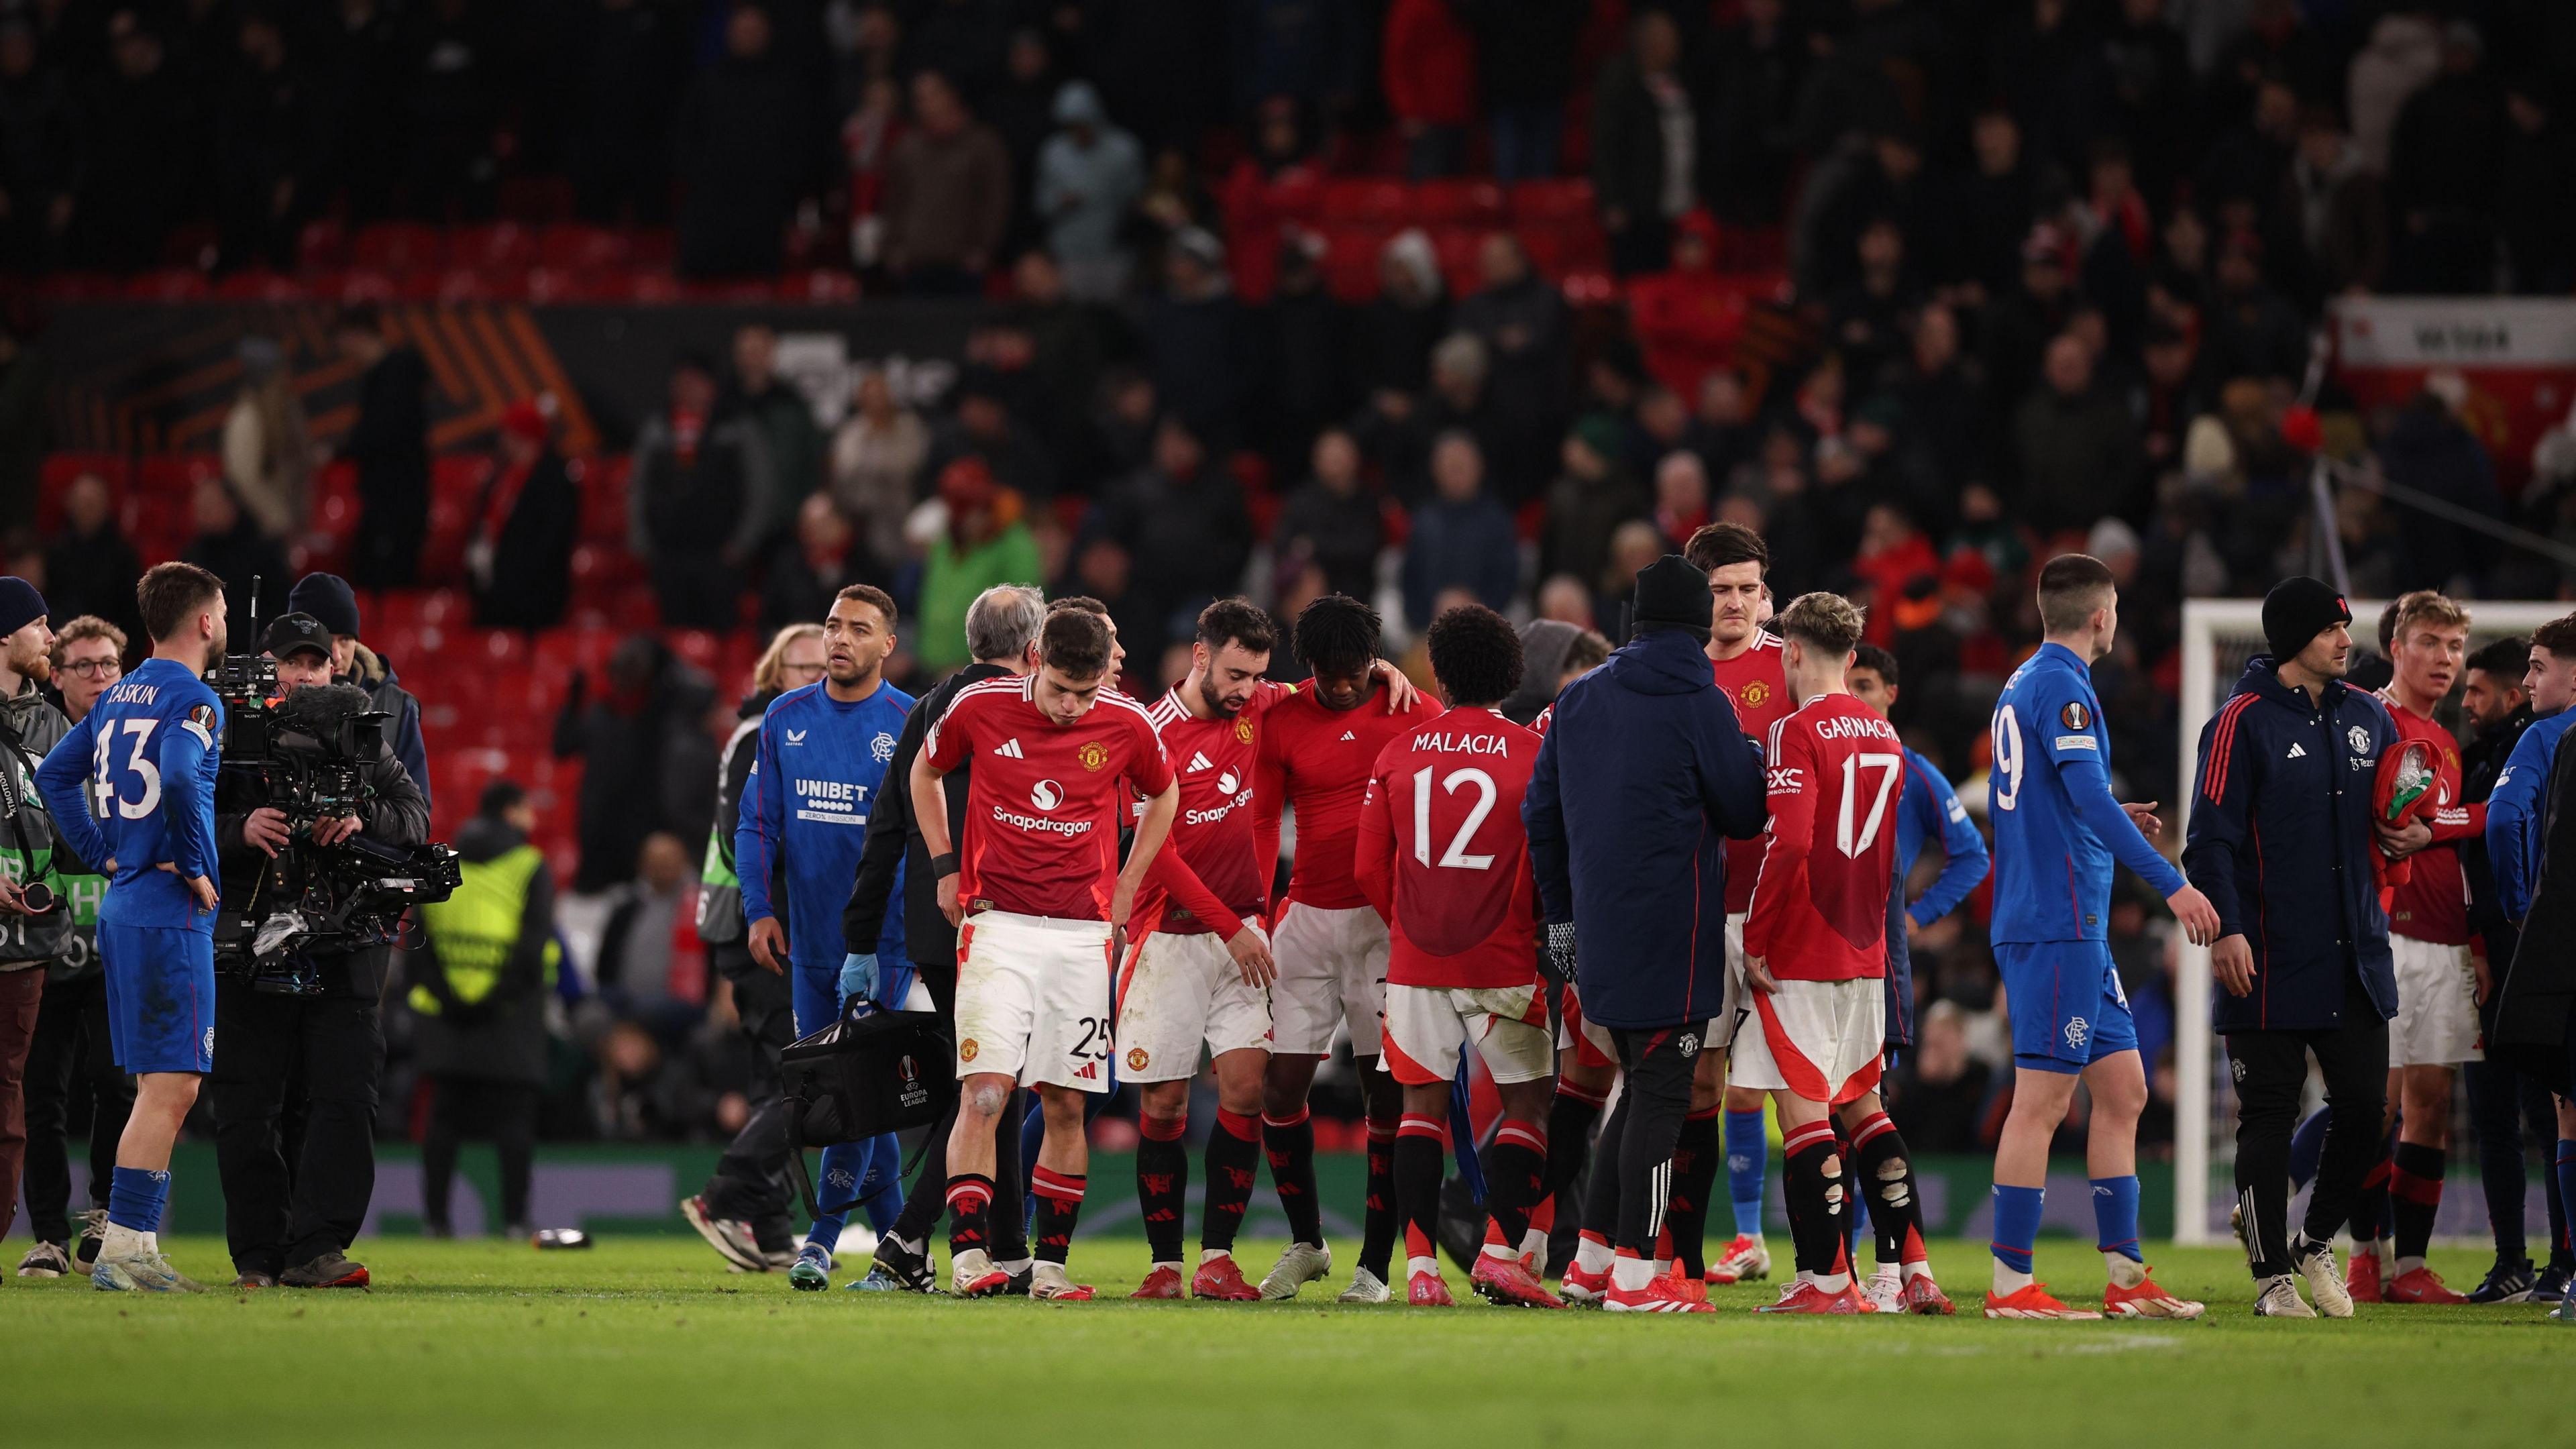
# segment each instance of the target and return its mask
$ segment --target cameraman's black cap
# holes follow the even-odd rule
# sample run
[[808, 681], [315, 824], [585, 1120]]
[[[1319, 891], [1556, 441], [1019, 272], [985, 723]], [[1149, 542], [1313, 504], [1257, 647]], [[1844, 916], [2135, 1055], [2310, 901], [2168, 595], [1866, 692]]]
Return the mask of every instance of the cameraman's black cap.
[[263, 636], [263, 647], [273, 658], [284, 661], [300, 650], [313, 650], [327, 664], [331, 658], [332, 634], [319, 620], [307, 613], [290, 613], [281, 616], [269, 625]]
[[305, 576], [294, 585], [287, 600], [289, 608], [315, 618], [330, 634], [357, 637], [361, 634], [358, 604], [352, 586], [335, 574], [317, 572]]

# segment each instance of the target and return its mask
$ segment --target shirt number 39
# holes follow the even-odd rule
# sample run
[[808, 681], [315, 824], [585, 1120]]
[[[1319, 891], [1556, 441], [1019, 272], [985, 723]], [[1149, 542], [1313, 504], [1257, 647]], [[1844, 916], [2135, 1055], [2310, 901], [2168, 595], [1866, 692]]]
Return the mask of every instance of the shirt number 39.
[[92, 787], [96, 796], [97, 817], [107, 819], [112, 808], [116, 815], [128, 820], [141, 819], [151, 814], [159, 804], [163, 782], [156, 762], [146, 758], [146, 751], [158, 720], [130, 719], [120, 722], [130, 745], [124, 771], [141, 778], [141, 791], [137, 799], [125, 799], [113, 760], [114, 728], [103, 728], [97, 734]]

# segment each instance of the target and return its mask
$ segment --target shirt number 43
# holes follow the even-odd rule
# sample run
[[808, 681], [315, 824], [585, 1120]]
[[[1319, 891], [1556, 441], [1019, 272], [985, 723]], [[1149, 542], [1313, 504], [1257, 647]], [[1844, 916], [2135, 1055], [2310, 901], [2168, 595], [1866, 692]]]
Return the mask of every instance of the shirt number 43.
[[97, 731], [93, 783], [98, 818], [105, 819], [112, 813], [130, 821], [150, 815], [159, 804], [163, 782], [156, 762], [146, 758], [147, 747], [159, 721], [147, 719], [129, 719], [120, 722], [130, 744], [124, 769], [141, 778], [142, 789], [138, 799], [123, 799], [112, 754], [116, 731], [112, 726]]

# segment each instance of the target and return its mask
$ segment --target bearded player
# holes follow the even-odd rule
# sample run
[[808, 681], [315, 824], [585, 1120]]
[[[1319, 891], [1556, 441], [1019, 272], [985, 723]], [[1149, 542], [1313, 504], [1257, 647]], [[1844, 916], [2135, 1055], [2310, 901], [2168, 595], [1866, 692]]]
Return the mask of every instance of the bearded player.
[[1199, 616], [1190, 674], [1148, 710], [1179, 783], [1179, 807], [1168, 849], [1156, 860], [1138, 896], [1131, 941], [1117, 978], [1116, 1060], [1122, 1078], [1139, 1089], [1138, 1194], [1154, 1262], [1135, 1299], [1182, 1297], [1182, 1218], [1188, 1194], [1189, 1161], [1182, 1139], [1203, 1043], [1212, 1063], [1218, 1090], [1217, 1125], [1205, 1145], [1207, 1184], [1199, 1264], [1189, 1283], [1190, 1296], [1240, 1301], [1259, 1297], [1231, 1255], [1253, 1189], [1261, 1150], [1259, 1116], [1269, 1051], [1272, 957], [1259, 917], [1265, 906], [1277, 841], [1257, 842], [1253, 816], [1256, 743], [1262, 713], [1290, 690], [1263, 680], [1275, 642], [1268, 614], [1235, 597], [1210, 604]]
[[1402, 1088], [1404, 1109], [1395, 1149], [1396, 1199], [1407, 1247], [1408, 1302], [1418, 1306], [1452, 1303], [1437, 1262], [1437, 1218], [1452, 1083], [1467, 1045], [1475, 1045], [1497, 1089], [1503, 1119], [1481, 1157], [1495, 1232], [1470, 1271], [1475, 1290], [1498, 1305], [1561, 1308], [1519, 1255], [1546, 1173], [1546, 1117], [1553, 1095], [1554, 1048], [1547, 1001], [1537, 966], [1538, 917], [1521, 807], [1540, 737], [1502, 717], [1497, 707], [1519, 685], [1521, 644], [1507, 620], [1479, 604], [1442, 613], [1427, 633], [1430, 662], [1449, 710], [1386, 746], [1374, 765], [1360, 819], [1354, 871], [1391, 933], [1383, 1065]]
[[[1065, 1264], [1088, 1172], [1083, 1101], [1107, 1088], [1114, 1033], [1110, 976], [1116, 932], [1126, 925], [1139, 887], [1170, 833], [1179, 792], [1145, 707], [1110, 688], [1112, 639], [1103, 620], [1072, 609], [1050, 615], [1041, 629], [1037, 670], [1029, 677], [991, 680], [957, 693], [915, 762], [910, 787], [945, 914], [960, 925], [956, 1026], [960, 1103], [949, 1146], [952, 1282], [959, 1296], [988, 1296], [1010, 1282], [989, 1258], [994, 1126], [1015, 1085], [1035, 1086], [1046, 1126], [1030, 1188], [1038, 1200], [1032, 1298], [1087, 1301], [1093, 1290], [1071, 1282]], [[940, 780], [970, 757], [974, 761], [962, 838], [951, 842]], [[1130, 789], [1147, 799], [1124, 868], [1118, 864], [1118, 822]]]
[[1260, 731], [1254, 806], [1257, 834], [1267, 834], [1284, 808], [1295, 810], [1296, 858], [1284, 903], [1274, 915], [1273, 949], [1279, 973], [1271, 989], [1272, 1050], [1264, 1091], [1263, 1138], [1275, 1188], [1290, 1223], [1292, 1243], [1259, 1287], [1263, 1299], [1289, 1299], [1332, 1268], [1315, 1189], [1313, 1129], [1305, 1107], [1316, 1069], [1346, 1023], [1368, 1120], [1368, 1182], [1362, 1253], [1344, 1302], [1385, 1303], [1396, 1225], [1393, 1167], [1401, 1099], [1392, 1076], [1378, 1070], [1389, 946], [1388, 928], [1361, 890], [1352, 869], [1359, 816], [1371, 769], [1387, 744], [1439, 713], [1438, 704], [1397, 686], [1402, 676], [1378, 658], [1380, 622], [1374, 610], [1345, 595], [1326, 595], [1309, 604], [1296, 620], [1294, 647], [1313, 675], [1312, 685], [1268, 711]]

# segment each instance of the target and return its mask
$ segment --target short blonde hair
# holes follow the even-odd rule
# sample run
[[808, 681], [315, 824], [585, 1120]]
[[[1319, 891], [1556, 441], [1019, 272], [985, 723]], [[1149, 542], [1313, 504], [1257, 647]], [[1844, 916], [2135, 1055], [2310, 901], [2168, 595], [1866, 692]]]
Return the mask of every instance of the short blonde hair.
[[1850, 654], [1863, 636], [1864, 624], [1862, 609], [1839, 595], [1818, 591], [1798, 596], [1770, 622], [1772, 631], [1838, 658]]
[[2403, 594], [2389, 606], [2389, 633], [2383, 644], [2391, 647], [2416, 627], [2427, 626], [2439, 629], [2469, 629], [2472, 617], [2465, 607], [2436, 590], [2422, 589]]
[[777, 632], [756, 663], [753, 679], [754, 693], [761, 693], [781, 688], [784, 649], [799, 639], [811, 639], [819, 642], [823, 633], [822, 626], [815, 623], [799, 623], [784, 627]]

